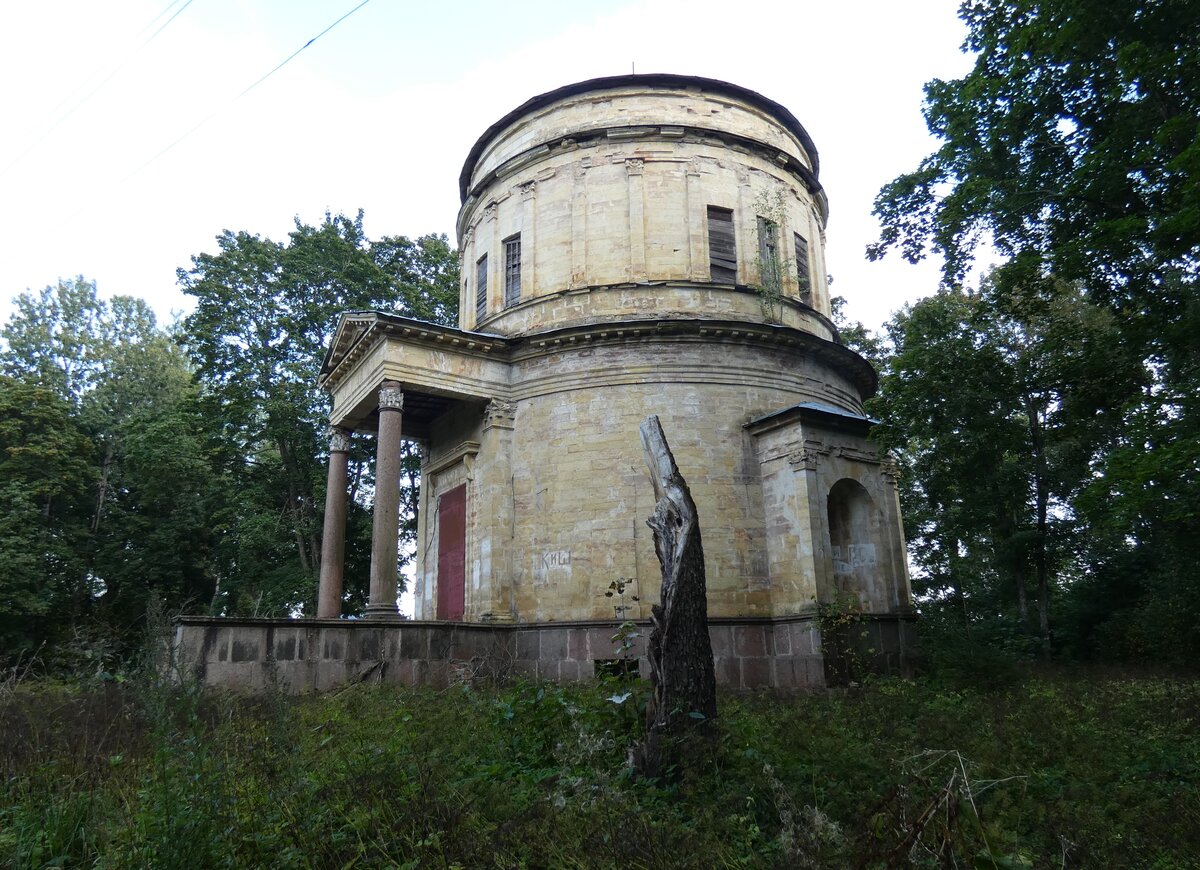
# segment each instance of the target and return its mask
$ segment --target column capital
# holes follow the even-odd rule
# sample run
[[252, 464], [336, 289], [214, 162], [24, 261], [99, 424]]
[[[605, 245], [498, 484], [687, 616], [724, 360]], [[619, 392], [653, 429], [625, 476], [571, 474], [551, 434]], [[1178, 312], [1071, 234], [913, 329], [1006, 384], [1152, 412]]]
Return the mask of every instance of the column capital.
[[339, 452], [348, 452], [351, 444], [352, 431], [339, 427], [334, 426], [329, 428], [328, 433], [330, 441], [330, 445], [329, 449], [330, 453]]
[[389, 409], [402, 410], [403, 406], [404, 398], [402, 386], [398, 381], [389, 381], [382, 382], [379, 392], [379, 408], [382, 410], [386, 408]]
[[489, 429], [494, 427], [512, 429], [514, 424], [516, 409], [515, 405], [507, 400], [499, 399], [491, 399], [486, 406], [484, 412], [484, 428]]
[[887, 454], [881, 464], [881, 471], [888, 484], [894, 488], [898, 486], [903, 475], [899, 464], [893, 455]]

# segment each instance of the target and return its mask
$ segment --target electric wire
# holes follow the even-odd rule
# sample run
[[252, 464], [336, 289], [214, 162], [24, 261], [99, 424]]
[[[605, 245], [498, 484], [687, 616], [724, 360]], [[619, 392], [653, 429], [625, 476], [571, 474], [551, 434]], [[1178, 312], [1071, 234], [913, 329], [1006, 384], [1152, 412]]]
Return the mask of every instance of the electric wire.
[[221, 114], [275, 74], [322, 37], [370, 2], [370, 0], [364, 0], [344, 14], [266, 73], [234, 97], [208, 115], [188, 130], [122, 178], [118, 185], [128, 181], [188, 138], [217, 116]]
[[[5, 176], [18, 165], [65, 122], [121, 72], [195, 0], [185, 0], [182, 6], [135, 49], [124, 58], [109, 74], [58, 118], [45, 130], [23, 151], [19, 154], [0, 171], [0, 178]], [[173, 7], [181, 0], [173, 0], [170, 4], [157, 14], [139, 33], [144, 33], [148, 30]], [[69, 95], [59, 106], [71, 101]]]
[[[185, 132], [135, 168], [98, 196], [105, 197], [129, 181], [191, 136], [213, 119], [228, 109], [283, 68], [296, 57], [344, 21], [368, 4], [370, 0], [363, 1], [341, 16], [285, 58], [278, 64], [221, 106], [206, 116]], [[63, 226], [68, 224], [83, 211], [86, 206], [81, 206], [56, 226]]]

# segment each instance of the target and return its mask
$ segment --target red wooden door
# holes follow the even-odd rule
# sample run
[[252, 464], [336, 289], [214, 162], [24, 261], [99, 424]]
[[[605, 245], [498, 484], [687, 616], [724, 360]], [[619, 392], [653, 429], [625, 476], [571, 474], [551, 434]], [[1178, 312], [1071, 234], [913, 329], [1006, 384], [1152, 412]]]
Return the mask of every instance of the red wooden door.
[[462, 620], [465, 609], [465, 547], [466, 485], [463, 484], [441, 495], [438, 504], [439, 527], [437, 590], [437, 618], [441, 620]]

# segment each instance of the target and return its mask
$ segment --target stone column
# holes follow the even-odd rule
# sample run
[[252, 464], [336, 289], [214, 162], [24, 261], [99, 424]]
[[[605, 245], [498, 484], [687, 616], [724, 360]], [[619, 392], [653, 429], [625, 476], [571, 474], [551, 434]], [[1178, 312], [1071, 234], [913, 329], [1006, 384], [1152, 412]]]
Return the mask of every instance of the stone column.
[[317, 618], [336, 618], [340, 616], [343, 587], [345, 528], [347, 512], [347, 469], [351, 432], [335, 427], [330, 430], [330, 450], [323, 532], [317, 614]]
[[401, 463], [401, 433], [403, 398], [401, 384], [394, 381], [384, 381], [379, 391], [379, 415], [372, 548], [369, 597], [366, 613], [367, 618], [387, 618], [399, 615], [396, 601], [398, 585], [397, 564], [399, 520], [399, 482]]

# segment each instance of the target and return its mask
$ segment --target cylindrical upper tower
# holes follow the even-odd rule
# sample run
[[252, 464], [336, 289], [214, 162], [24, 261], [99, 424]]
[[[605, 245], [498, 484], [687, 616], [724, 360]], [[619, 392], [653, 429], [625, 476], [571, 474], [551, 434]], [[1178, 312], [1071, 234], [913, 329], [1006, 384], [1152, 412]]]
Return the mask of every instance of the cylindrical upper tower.
[[824, 228], [829, 206], [818, 180], [817, 152], [805, 129], [786, 108], [754, 92], [725, 82], [688, 76], [657, 74], [601, 78], [566, 86], [533, 98], [490, 127], [472, 148], [460, 177], [459, 249], [463, 261], [459, 324], [466, 329], [510, 336], [610, 320], [682, 317], [781, 323], [828, 339], [833, 338], [824, 256]]

